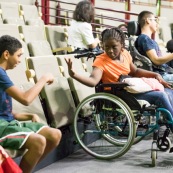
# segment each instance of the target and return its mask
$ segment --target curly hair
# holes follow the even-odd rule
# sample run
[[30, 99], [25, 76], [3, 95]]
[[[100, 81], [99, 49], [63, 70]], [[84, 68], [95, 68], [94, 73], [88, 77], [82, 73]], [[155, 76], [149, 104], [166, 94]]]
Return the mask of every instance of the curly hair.
[[94, 8], [91, 2], [87, 0], [83, 0], [79, 2], [76, 6], [75, 10], [73, 14], [73, 19], [77, 21], [81, 21], [90, 23], [94, 18]]

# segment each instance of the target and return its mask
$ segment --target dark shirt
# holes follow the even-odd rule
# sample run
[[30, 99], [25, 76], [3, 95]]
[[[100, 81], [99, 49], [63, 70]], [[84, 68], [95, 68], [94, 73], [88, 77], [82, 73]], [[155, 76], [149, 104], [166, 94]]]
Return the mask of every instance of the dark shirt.
[[[142, 35], [139, 35], [136, 41], [135, 46], [139, 52], [141, 54], [149, 58], [146, 53], [148, 50], [155, 49], [156, 53], [158, 57], [161, 57], [162, 55], [161, 51], [156, 41], [152, 39], [146, 35], [144, 34], [140, 34]], [[168, 65], [167, 64], [157, 65], [156, 65], [152, 62], [153, 67], [153, 71], [161, 73], [165, 72], [168, 67]]]
[[11, 96], [8, 95], [5, 91], [5, 90], [14, 85], [12, 81], [9, 78], [5, 70], [1, 68], [0, 69], [0, 119], [4, 119], [8, 121], [14, 120], [14, 118], [12, 114], [12, 100]]

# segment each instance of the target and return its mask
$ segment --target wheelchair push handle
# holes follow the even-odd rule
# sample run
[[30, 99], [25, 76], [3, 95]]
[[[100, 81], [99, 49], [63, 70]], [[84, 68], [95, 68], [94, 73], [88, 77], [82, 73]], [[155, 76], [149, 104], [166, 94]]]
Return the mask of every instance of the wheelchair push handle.
[[100, 51], [90, 51], [83, 53], [75, 55], [74, 57], [80, 59], [78, 58], [87, 57], [87, 59], [91, 58], [95, 57], [94, 58], [99, 55], [103, 53], [105, 51], [102, 50], [98, 50]]

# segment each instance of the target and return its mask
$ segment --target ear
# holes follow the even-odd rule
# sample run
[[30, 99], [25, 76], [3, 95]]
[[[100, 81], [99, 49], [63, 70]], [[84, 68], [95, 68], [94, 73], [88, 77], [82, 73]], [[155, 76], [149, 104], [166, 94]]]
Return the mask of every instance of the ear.
[[3, 53], [4, 59], [8, 59], [8, 58], [10, 54], [8, 50], [5, 50]]
[[145, 21], [147, 25], [148, 24], [151, 22], [147, 17]]

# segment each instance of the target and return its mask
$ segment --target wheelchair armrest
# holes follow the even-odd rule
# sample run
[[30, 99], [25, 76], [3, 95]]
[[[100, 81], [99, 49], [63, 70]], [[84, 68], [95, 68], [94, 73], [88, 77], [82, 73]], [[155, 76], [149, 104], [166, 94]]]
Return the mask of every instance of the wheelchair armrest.
[[130, 85], [124, 82], [117, 82], [115, 83], [99, 83], [96, 87], [96, 92], [111, 91], [113, 91], [117, 89], [124, 89], [122, 88], [126, 87]]
[[129, 86], [129, 84], [124, 82], [117, 82], [115, 83], [103, 83], [99, 84], [100, 86], [107, 87], [119, 88], [123, 88], [127, 86]]
[[101, 50], [98, 50], [100, 51], [95, 52], [97, 51], [90, 51], [79, 54], [75, 55], [75, 58], [79, 58], [77, 59], [84, 57], [93, 58], [94, 56], [94, 58], [99, 55], [103, 53], [105, 51]]
[[110, 93], [115, 95], [122, 99], [132, 110], [141, 110], [141, 107], [137, 100], [132, 94], [127, 92], [127, 91], [123, 89], [125, 87], [130, 85], [124, 82], [117, 82], [115, 83], [99, 83], [96, 87], [96, 92], [101, 92]]

